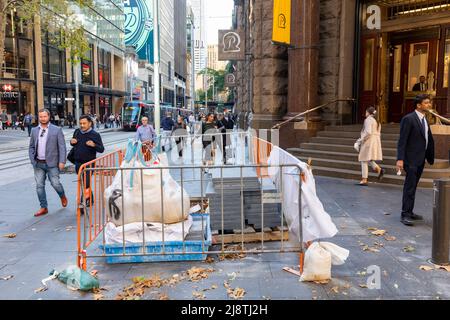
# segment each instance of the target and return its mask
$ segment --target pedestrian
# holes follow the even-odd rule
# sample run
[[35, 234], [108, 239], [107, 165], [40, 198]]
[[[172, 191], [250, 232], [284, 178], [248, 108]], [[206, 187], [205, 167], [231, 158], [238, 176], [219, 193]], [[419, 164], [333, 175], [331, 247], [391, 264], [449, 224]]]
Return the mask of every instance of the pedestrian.
[[[70, 142], [74, 149], [75, 170], [78, 175], [80, 169], [83, 164], [90, 162], [96, 159], [97, 153], [103, 153], [105, 149], [101, 137], [99, 133], [94, 130], [93, 118], [87, 115], [81, 115], [79, 122], [79, 130], [76, 130], [73, 137]], [[85, 191], [90, 189], [90, 177], [93, 171], [86, 173], [85, 186]], [[90, 191], [84, 194], [88, 198], [91, 193]]]
[[28, 131], [28, 137], [32, 136], [31, 135], [32, 125], [34, 119], [33, 115], [29, 112], [25, 115], [24, 120], [24, 125], [27, 129]]
[[68, 202], [62, 185], [59, 178], [59, 171], [64, 169], [66, 161], [66, 148], [64, 136], [62, 129], [50, 123], [50, 111], [46, 109], [41, 109], [38, 114], [39, 120], [39, 126], [32, 129], [29, 147], [29, 157], [34, 169], [37, 193], [40, 204], [40, 210], [34, 214], [36, 217], [44, 215], [48, 213], [48, 206], [45, 188], [45, 182], [47, 175], [52, 186], [60, 197], [62, 206], [66, 207]]
[[180, 158], [183, 157], [183, 150], [185, 143], [185, 138], [187, 135], [187, 127], [185, 122], [182, 116], [178, 116], [177, 121], [175, 125], [176, 134], [175, 136], [175, 140], [177, 147], [178, 154]]
[[0, 118], [1, 122], [2, 130], [6, 130], [7, 129], [7, 125], [8, 117], [5, 109], [4, 108], [1, 114], [0, 113]]
[[190, 134], [194, 134], [195, 126], [195, 117], [193, 113], [191, 112], [188, 119], [189, 122]]
[[116, 113], [115, 120], [116, 124], [116, 128], [120, 128], [120, 115]]
[[104, 113], [106, 114], [103, 116], [104, 129], [107, 129], [108, 127], [108, 123], [109, 117], [108, 113]]
[[223, 114], [218, 114], [216, 124], [217, 129], [221, 134], [222, 136], [221, 143], [218, 141], [219, 144], [221, 144], [222, 150], [223, 161], [226, 165], [226, 149], [225, 151], [226, 145], [226, 126]]
[[12, 115], [11, 120], [12, 124], [12, 128], [15, 130], [17, 130], [18, 124], [18, 118], [17, 113], [15, 110], [14, 113]]
[[229, 109], [225, 109], [224, 112], [223, 122], [226, 130], [226, 134], [223, 141], [224, 145], [224, 155], [223, 153], [224, 158], [224, 162], [226, 165], [226, 157], [227, 159], [226, 151], [226, 147], [230, 146], [231, 138], [231, 133], [234, 129], [235, 125], [235, 121]]
[[360, 145], [359, 150], [359, 162], [361, 162], [362, 174], [362, 179], [358, 185], [361, 186], [368, 186], [368, 166], [371, 165], [372, 169], [378, 173], [378, 180], [382, 180], [385, 170], [378, 165], [375, 161], [383, 161], [381, 141], [381, 125], [376, 116], [377, 110], [373, 107], [368, 107], [365, 114], [366, 117], [363, 128], [361, 132], [361, 136], [357, 142]]
[[407, 226], [413, 226], [415, 221], [423, 220], [423, 217], [414, 213], [414, 207], [416, 190], [425, 166], [425, 160], [432, 166], [435, 160], [434, 141], [430, 127], [425, 116], [427, 111], [432, 108], [431, 97], [426, 94], [417, 95], [414, 101], [415, 110], [402, 118], [400, 126], [400, 135], [398, 143], [397, 158], [397, 169], [400, 174], [403, 169], [406, 173], [403, 191], [401, 222]]
[[69, 112], [67, 116], [67, 119], [69, 126], [70, 129], [73, 128], [74, 119], [71, 113]]
[[110, 117], [109, 118], [109, 126], [110, 128], [114, 128], [115, 117], [114, 114], [111, 113]]
[[167, 143], [169, 145], [167, 149], [170, 150], [171, 148], [171, 138], [172, 132], [175, 126], [175, 124], [172, 118], [172, 114], [169, 112], [167, 112], [165, 117], [162, 122], [161, 125], [163, 129], [162, 147], [162, 151], [165, 152], [166, 151], [166, 147]]
[[149, 161], [151, 158], [151, 150], [154, 146], [155, 140], [157, 136], [155, 130], [152, 125], [148, 123], [149, 121], [148, 117], [144, 116], [141, 120], [142, 125], [138, 127], [136, 132], [135, 139], [135, 140], [140, 141], [142, 142], [143, 146], [143, 153], [147, 155], [147, 151], [150, 152], [150, 156], [146, 157], [145, 161]]
[[206, 118], [206, 121], [202, 123], [202, 142], [204, 151], [203, 162], [204, 165], [212, 165], [215, 161], [215, 136], [214, 136], [217, 132], [217, 125], [215, 119], [214, 113], [209, 113]]

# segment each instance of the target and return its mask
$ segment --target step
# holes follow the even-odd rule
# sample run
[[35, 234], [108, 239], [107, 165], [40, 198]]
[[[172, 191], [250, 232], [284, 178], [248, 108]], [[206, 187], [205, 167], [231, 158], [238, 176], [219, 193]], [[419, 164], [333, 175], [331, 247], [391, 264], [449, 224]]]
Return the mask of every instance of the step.
[[[361, 181], [361, 173], [360, 171], [340, 169], [333, 168], [317, 167], [313, 167], [313, 174], [318, 176], [335, 177], [333, 178], [351, 179], [357, 181]], [[385, 175], [382, 181], [380, 183], [376, 178], [376, 174], [370, 173], [369, 176], [369, 183], [378, 183], [400, 185], [404, 185], [404, 176], [390, 175], [389, 174]], [[433, 188], [433, 180], [424, 178], [419, 181], [419, 187], [426, 188]]]
[[[327, 144], [307, 143], [302, 143], [301, 146], [302, 149], [314, 150], [327, 151], [336, 152], [347, 153], [351, 153], [358, 154], [356, 150], [354, 149], [353, 145], [347, 146], [349, 145], [339, 145]], [[383, 153], [383, 156], [389, 156], [396, 157], [397, 155], [397, 149], [391, 148], [384, 148], [382, 149]]]
[[[356, 171], [361, 171], [361, 163], [354, 161], [346, 161], [332, 160], [332, 161], [325, 159], [311, 158], [312, 162], [312, 167], [321, 167], [341, 169]], [[424, 178], [433, 179], [446, 178], [450, 178], [450, 168], [444, 169], [440, 169], [426, 168], [422, 176]], [[387, 165], [382, 163], [378, 163], [386, 170], [386, 174], [396, 175], [396, 166], [392, 165]], [[300, 157], [300, 160], [306, 162], [309, 160], [308, 158]], [[370, 166], [368, 170], [371, 170]]]
[[[321, 131], [317, 133], [318, 138], [319, 137], [323, 137], [342, 138], [352, 138], [356, 140], [361, 137], [360, 136], [360, 132], [342, 131]], [[383, 141], [387, 140], [398, 141], [399, 137], [399, 134], [395, 134], [383, 133], [381, 135], [381, 140]]]
[[[323, 159], [338, 160], [354, 162], [358, 162], [358, 154], [354, 153], [348, 153], [325, 151], [304, 149], [298, 148], [290, 148], [286, 150], [292, 154], [292, 155], [303, 158], [312, 158]], [[437, 169], [442, 169], [449, 168], [449, 164], [448, 160], [437, 159], [432, 167], [432, 168]], [[384, 156], [383, 159], [382, 164], [396, 166], [396, 157], [388, 156]], [[430, 167], [427, 163], [426, 168]]]
[[[355, 142], [355, 139], [349, 138], [343, 138], [321, 137], [314, 137], [309, 141], [312, 143], [326, 144], [335, 145], [340, 145], [353, 146]], [[385, 140], [383, 141], [382, 142], [382, 146], [388, 148], [397, 148], [397, 141], [391, 140]]]
[[[363, 126], [362, 124], [360, 125], [340, 126], [329, 126], [325, 127], [326, 132], [327, 131], [335, 131], [356, 132], [361, 132]], [[382, 133], [395, 134], [399, 134], [400, 130], [400, 126], [398, 125], [382, 125], [381, 130]]]

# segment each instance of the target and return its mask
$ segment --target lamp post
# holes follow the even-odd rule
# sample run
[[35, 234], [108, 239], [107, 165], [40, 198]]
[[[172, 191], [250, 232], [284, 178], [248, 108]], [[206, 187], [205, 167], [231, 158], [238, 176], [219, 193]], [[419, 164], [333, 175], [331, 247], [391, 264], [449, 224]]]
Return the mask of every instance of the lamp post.
[[158, 1], [153, 1], [153, 10], [154, 16], [153, 23], [154, 57], [154, 98], [155, 130], [157, 135], [161, 134], [160, 133], [160, 76], [159, 78], [160, 72], [160, 64], [159, 51], [160, 47], [159, 40], [159, 8]]

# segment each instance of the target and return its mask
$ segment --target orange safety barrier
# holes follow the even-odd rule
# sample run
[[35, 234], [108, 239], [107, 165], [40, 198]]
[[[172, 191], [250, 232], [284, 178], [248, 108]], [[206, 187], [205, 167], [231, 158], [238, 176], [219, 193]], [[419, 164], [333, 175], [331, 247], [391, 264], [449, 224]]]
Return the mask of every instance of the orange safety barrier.
[[[269, 142], [254, 136], [252, 136], [252, 149], [249, 151], [252, 152], [253, 159], [255, 164], [264, 165], [268, 165], [268, 161], [272, 150], [273, 144]], [[268, 177], [268, 167], [259, 167], [256, 169], [258, 177], [262, 178], [264, 177]]]
[[[98, 158], [82, 165], [79, 170], [78, 175], [77, 198], [77, 250], [78, 254], [77, 263], [80, 268], [86, 270], [86, 249], [96, 238], [103, 230], [107, 222], [102, 213], [105, 207], [103, 196], [105, 189], [110, 186], [117, 170], [106, 168], [119, 168], [123, 159], [123, 153], [121, 149], [114, 152]], [[96, 168], [95, 172], [88, 170]], [[101, 168], [105, 168], [105, 170], [97, 170]]]

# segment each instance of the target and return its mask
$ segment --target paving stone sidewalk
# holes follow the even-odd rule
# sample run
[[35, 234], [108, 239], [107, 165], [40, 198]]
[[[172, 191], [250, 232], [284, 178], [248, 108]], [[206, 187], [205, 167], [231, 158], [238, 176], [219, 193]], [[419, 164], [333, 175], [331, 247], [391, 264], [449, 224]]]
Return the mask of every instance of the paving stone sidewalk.
[[[431, 254], [431, 236], [432, 190], [418, 190], [416, 213], [426, 215], [426, 222], [410, 229], [399, 222], [401, 190], [398, 186], [374, 185], [368, 188], [357, 187], [353, 181], [316, 177], [318, 194], [340, 231], [331, 241], [350, 250], [350, 256], [345, 265], [332, 267], [333, 280], [329, 284], [299, 283], [297, 277], [282, 270], [284, 266], [297, 267], [299, 255], [273, 253], [258, 255], [247, 255], [244, 259], [218, 261], [217, 256], [213, 264], [192, 262], [109, 265], [101, 259], [89, 260], [88, 268], [97, 270], [101, 286], [108, 291], [101, 291], [104, 299], [114, 299], [123, 288], [131, 284], [133, 277], [150, 277], [156, 274], [164, 278], [179, 274], [195, 266], [215, 269], [207, 278], [199, 282], [182, 281], [172, 287], [167, 286], [157, 289], [148, 289], [142, 299], [157, 299], [164, 293], [171, 299], [193, 300], [193, 290], [204, 294], [206, 299], [229, 299], [223, 283], [228, 280], [232, 288], [242, 288], [246, 290], [245, 299], [450, 299], [450, 272], [443, 270], [421, 271], [419, 267], [426, 264]], [[48, 185], [47, 192], [49, 200], [50, 215], [34, 219], [33, 214], [38, 205], [33, 179], [1, 186], [0, 235], [15, 233], [15, 238], [0, 237], [0, 299], [94, 299], [93, 294], [70, 291], [56, 280], [50, 281], [48, 291], [34, 293], [41, 285], [40, 281], [53, 269], [60, 270], [76, 263], [75, 175], [66, 174], [61, 177], [69, 198], [69, 207], [62, 210], [56, 193]], [[378, 291], [365, 288], [368, 276], [365, 269], [372, 265], [380, 266], [381, 275], [381, 287]], [[388, 241], [383, 237], [371, 236], [369, 228], [386, 229], [387, 236], [395, 237], [395, 241]], [[375, 248], [377, 252], [363, 251], [365, 245]], [[267, 243], [268, 246], [277, 246], [277, 243]], [[214, 286], [218, 288], [202, 291]], [[405, 252], [407, 246], [411, 251]]]

